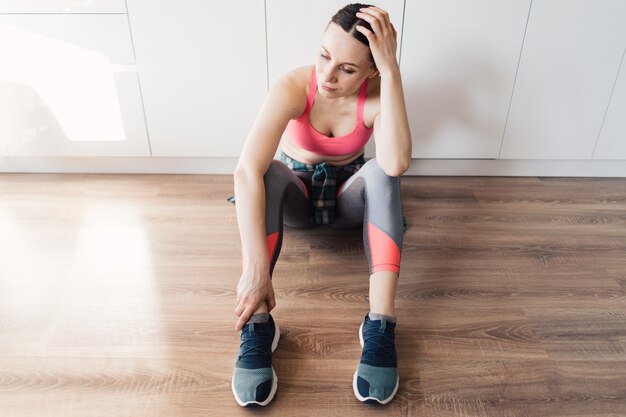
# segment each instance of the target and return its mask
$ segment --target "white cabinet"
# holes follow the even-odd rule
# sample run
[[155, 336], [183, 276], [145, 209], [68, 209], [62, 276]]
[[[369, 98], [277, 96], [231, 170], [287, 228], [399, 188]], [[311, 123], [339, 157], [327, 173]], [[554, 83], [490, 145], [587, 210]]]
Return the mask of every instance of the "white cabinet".
[[95, 13], [126, 13], [125, 0], [0, 0], [0, 13]]
[[163, 0], [128, 0], [127, 4], [133, 37], [149, 135], [153, 156], [216, 157], [237, 157], [267, 92], [267, 80], [264, 2], [255, 0], [244, 0], [236, 2], [209, 2], [198, 0], [187, 0], [174, 3]]
[[130, 33], [126, 15], [73, 15], [35, 14], [15, 15], [0, 15], [0, 57], [10, 57], [0, 68], [0, 129], [3, 133], [5, 151], [12, 156], [150, 156], [136, 71], [127, 65], [134, 62]]
[[[315, 63], [323, 33], [332, 16], [349, 2], [342, 0], [311, 2], [287, 0], [243, 0], [236, 2], [141, 0], [0, 0], [0, 156], [136, 156], [237, 158], [270, 85], [287, 70]], [[597, 160], [626, 159], [626, 0], [381, 0], [375, 3], [388, 11], [398, 32], [398, 51], [413, 142], [414, 159], [544, 159]], [[366, 156], [374, 156], [374, 140], [366, 147]]]
[[413, 140], [413, 158], [497, 158], [499, 153], [530, 4], [530, 0], [518, 0], [503, 2], [496, 0], [426, 0], [406, 2], [405, 18], [401, 62], [407, 108]]
[[611, 99], [595, 151], [593, 159], [617, 159], [626, 160], [626, 61], [626, 50], [622, 58], [621, 69], [614, 88]]
[[623, 54], [626, 36], [626, 2], [622, 0], [534, 0], [531, 11], [502, 150], [501, 158], [530, 159], [591, 159]]

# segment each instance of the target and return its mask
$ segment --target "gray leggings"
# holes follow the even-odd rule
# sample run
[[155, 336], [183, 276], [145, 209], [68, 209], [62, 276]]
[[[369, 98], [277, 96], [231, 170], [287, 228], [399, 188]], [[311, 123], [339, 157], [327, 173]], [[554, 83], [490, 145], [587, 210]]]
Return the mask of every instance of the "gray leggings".
[[[338, 191], [335, 223], [330, 226], [339, 229], [363, 226], [363, 238], [370, 274], [381, 271], [391, 271], [399, 273], [403, 234], [403, 221], [399, 177], [391, 177], [384, 172], [375, 159], [371, 159], [363, 165], [359, 171], [351, 175], [337, 172], [337, 183]], [[264, 177], [266, 196], [265, 222], [269, 255], [271, 262], [270, 271], [271, 275], [279, 255], [282, 242], [283, 224], [297, 228], [307, 228], [316, 226], [313, 213], [313, 208], [309, 198], [312, 172], [294, 172], [281, 161], [273, 160]]]

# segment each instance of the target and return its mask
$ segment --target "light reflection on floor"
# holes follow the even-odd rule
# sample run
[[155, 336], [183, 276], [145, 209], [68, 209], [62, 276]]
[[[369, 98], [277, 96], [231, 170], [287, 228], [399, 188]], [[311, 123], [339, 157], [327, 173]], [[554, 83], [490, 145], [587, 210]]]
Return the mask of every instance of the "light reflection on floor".
[[[34, 228], [21, 218], [20, 213], [0, 205], [0, 318], [12, 322], [17, 331], [14, 335], [0, 335], [4, 343], [3, 351], [8, 352], [35, 355], [40, 351], [61, 356], [84, 355], [95, 357], [122, 357], [131, 352], [135, 357], [162, 358], [167, 356], [159, 291], [154, 275], [149, 242], [139, 209], [131, 203], [103, 201], [89, 203], [78, 211], [84, 217], [45, 224], [45, 233]], [[57, 236], [61, 247], [55, 250], [55, 242], [41, 242], [41, 236]], [[37, 340], [25, 340], [20, 334], [31, 337], [35, 333]], [[34, 326], [40, 326], [39, 332], [32, 332]], [[75, 237], [73, 246], [68, 237]]]

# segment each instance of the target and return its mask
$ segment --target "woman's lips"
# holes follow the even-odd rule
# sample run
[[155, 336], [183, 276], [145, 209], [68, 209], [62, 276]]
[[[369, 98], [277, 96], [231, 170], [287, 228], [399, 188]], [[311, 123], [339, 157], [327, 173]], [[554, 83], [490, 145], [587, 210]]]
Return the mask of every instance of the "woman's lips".
[[330, 88], [324, 85], [322, 85], [322, 88], [326, 91], [331, 92], [336, 90], [337, 89]]

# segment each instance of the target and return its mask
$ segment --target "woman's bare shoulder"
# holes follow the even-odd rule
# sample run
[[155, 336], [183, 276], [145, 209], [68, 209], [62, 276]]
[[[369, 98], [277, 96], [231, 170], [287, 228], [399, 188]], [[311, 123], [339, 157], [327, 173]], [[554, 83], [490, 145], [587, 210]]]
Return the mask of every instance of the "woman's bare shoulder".
[[296, 68], [282, 74], [276, 81], [273, 88], [280, 90], [283, 95], [283, 98], [289, 101], [294, 108], [294, 114], [300, 115], [304, 111], [308, 95], [309, 83], [313, 65], [309, 65]]
[[290, 87], [294, 88], [298, 90], [308, 90], [309, 83], [312, 69], [313, 69], [313, 65], [307, 65], [290, 70], [282, 74], [277, 81], [278, 82], [286, 83], [290, 85]]

